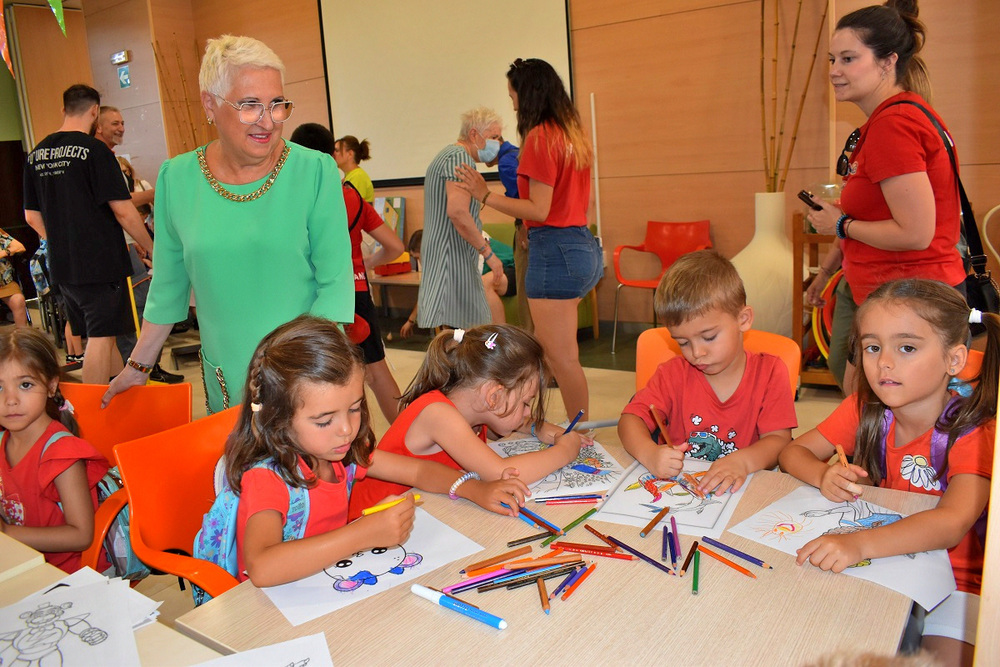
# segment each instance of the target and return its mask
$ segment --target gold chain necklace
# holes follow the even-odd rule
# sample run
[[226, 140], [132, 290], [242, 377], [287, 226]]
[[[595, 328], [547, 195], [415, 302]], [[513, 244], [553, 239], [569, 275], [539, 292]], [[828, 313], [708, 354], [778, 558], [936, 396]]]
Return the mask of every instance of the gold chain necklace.
[[274, 183], [278, 174], [282, 168], [289, 153], [289, 148], [286, 144], [277, 162], [264, 183], [255, 191], [248, 194], [238, 195], [228, 190], [220, 184], [209, 169], [206, 158], [206, 147], [199, 147], [196, 152], [199, 165], [202, 173], [214, 191], [228, 200], [239, 202], [249, 202], [257, 199], [266, 193]]

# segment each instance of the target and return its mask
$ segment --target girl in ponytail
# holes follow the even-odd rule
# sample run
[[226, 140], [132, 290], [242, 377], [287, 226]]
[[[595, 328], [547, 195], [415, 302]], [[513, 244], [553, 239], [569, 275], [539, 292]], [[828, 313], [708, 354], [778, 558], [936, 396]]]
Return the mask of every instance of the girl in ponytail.
[[0, 336], [0, 438], [0, 531], [44, 553], [48, 562], [70, 573], [80, 569], [80, 553], [90, 545], [94, 536], [94, 515], [97, 505], [96, 485], [110, 465], [92, 445], [75, 436], [77, 429], [71, 406], [59, 392], [60, 368], [54, 347], [44, 334], [32, 327], [10, 329]]

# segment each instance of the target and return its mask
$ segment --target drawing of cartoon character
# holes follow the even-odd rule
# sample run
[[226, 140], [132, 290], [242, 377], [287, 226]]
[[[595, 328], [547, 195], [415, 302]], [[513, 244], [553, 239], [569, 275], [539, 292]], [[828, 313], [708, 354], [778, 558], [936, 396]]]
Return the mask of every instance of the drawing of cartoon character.
[[834, 514], [840, 514], [839, 523], [840, 527], [852, 527], [856, 529], [867, 529], [891, 524], [899, 520], [903, 517], [896, 513], [883, 513], [875, 511], [871, 504], [859, 499], [854, 501], [849, 501], [826, 510], [809, 510], [800, 514], [805, 517], [816, 517]]
[[414, 567], [422, 561], [422, 555], [415, 553], [408, 553], [402, 545], [392, 547], [380, 547], [355, 553], [351, 557], [340, 560], [330, 568], [325, 568], [324, 572], [334, 580], [334, 589], [340, 592], [349, 592], [360, 588], [365, 585], [376, 585], [379, 577], [389, 573], [398, 575], [403, 573], [404, 569]]
[[59, 606], [46, 602], [40, 605], [33, 611], [23, 613], [18, 617], [25, 621], [26, 628], [0, 634], [0, 665], [15, 667], [59, 667], [64, 661], [59, 645], [67, 634], [74, 634], [87, 645], [93, 646], [104, 641], [108, 636], [105, 631], [92, 626], [85, 620], [89, 614], [66, 618], [62, 618], [68, 609], [72, 607], [72, 602], [66, 602]]
[[714, 434], [706, 431], [694, 431], [689, 434], [687, 441], [692, 445], [687, 454], [692, 457], [709, 461], [714, 461], [736, 451], [735, 445], [731, 442], [726, 442]]

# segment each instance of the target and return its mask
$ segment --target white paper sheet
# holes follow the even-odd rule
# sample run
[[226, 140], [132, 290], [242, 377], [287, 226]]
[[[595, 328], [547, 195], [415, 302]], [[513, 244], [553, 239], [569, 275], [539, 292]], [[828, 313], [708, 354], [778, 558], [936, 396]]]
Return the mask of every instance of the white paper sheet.
[[332, 565], [316, 575], [292, 583], [262, 589], [292, 625], [297, 625], [330, 613], [432, 571], [446, 564], [481, 551], [483, 547], [417, 507], [414, 528], [405, 545], [359, 552]]
[[[904, 515], [862, 500], [837, 503], [827, 500], [816, 487], [802, 486], [729, 530], [735, 534], [792, 555], [808, 542], [827, 533], [846, 533], [873, 528], [898, 521]], [[844, 570], [844, 574], [864, 579], [892, 589], [909, 597], [929, 611], [956, 589], [952, 568], [946, 550], [932, 551], [867, 560]]]
[[201, 663], [196, 667], [334, 667], [325, 636], [322, 632], [288, 641], [233, 654]]
[[[162, 605], [162, 601], [155, 601], [133, 589], [126, 583], [125, 589], [128, 606], [129, 618], [134, 631], [156, 621], [159, 615], [158, 608]], [[49, 592], [64, 587], [76, 587], [109, 581], [105, 576], [88, 567], [84, 567], [53, 584], [27, 598], [43, 596]], [[116, 578], [110, 581], [122, 581]]]
[[[717, 538], [721, 536], [752, 477], [748, 477], [739, 491], [699, 499], [687, 492], [683, 487], [668, 480], [658, 480], [643, 466], [636, 462], [626, 471], [620, 484], [610, 495], [594, 519], [643, 528], [665, 505], [671, 509], [664, 521], [669, 522], [671, 516], [675, 517], [679, 532], [685, 535]], [[685, 458], [683, 471], [693, 474], [707, 470], [712, 463], [698, 459]]]
[[[585, 494], [605, 492], [614, 487], [624, 472], [624, 468], [612, 457], [602, 445], [595, 441], [592, 445], [582, 446], [579, 456], [571, 463], [529, 486], [532, 499], [541, 499], [574, 494]], [[502, 457], [507, 457], [539, 450], [545, 446], [535, 438], [504, 440], [489, 443], [490, 447]], [[591, 472], [596, 468], [598, 472]]]
[[91, 667], [95, 665], [139, 666], [139, 657], [128, 615], [121, 612], [127, 605], [127, 584], [118, 579], [77, 586], [59, 586], [42, 595], [35, 595], [0, 610], [0, 665], [53, 665]]

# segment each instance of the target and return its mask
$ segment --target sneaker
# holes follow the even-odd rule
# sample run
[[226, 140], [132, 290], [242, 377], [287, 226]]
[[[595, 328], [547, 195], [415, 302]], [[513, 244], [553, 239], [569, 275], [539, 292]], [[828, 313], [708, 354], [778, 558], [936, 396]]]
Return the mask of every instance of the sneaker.
[[169, 384], [176, 384], [184, 381], [184, 376], [180, 374], [176, 374], [165, 371], [159, 364], [156, 364], [150, 374], [150, 379], [154, 381]]
[[76, 364], [78, 363], [82, 363], [84, 359], [84, 354], [76, 355], [67, 354], [65, 357], [65, 361], [66, 365]]

